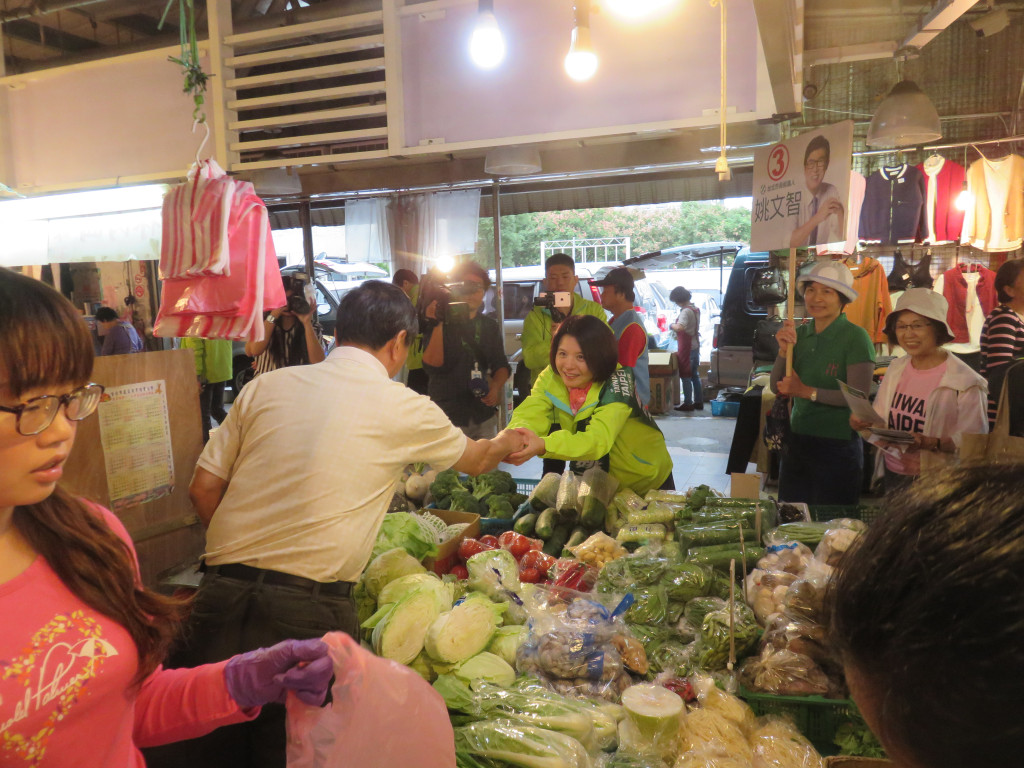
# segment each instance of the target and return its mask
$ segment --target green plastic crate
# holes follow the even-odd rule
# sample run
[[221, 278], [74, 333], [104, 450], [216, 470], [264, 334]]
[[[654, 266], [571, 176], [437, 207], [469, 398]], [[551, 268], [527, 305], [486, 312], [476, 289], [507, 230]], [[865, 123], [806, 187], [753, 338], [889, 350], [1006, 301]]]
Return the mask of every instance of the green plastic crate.
[[882, 512], [882, 507], [859, 504], [847, 506], [843, 505], [808, 505], [809, 513], [812, 521], [823, 522], [841, 518], [849, 518], [861, 520], [867, 523], [874, 521]]
[[844, 699], [829, 699], [818, 696], [785, 696], [754, 692], [742, 687], [738, 695], [748, 703], [757, 716], [773, 715], [785, 717], [793, 722], [797, 728], [815, 747], [823, 755], [835, 755], [838, 751], [838, 746], [833, 741], [838, 728], [845, 723], [860, 721], [861, 717], [853, 701]]
[[529, 495], [539, 482], [539, 479], [526, 479], [512, 478], [516, 484], [517, 491], [522, 494]]

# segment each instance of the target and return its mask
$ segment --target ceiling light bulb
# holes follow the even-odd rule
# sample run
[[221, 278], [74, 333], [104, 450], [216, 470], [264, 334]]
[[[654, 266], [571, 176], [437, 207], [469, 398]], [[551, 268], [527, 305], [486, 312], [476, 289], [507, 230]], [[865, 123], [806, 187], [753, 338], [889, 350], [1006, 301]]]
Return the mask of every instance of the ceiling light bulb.
[[954, 203], [955, 208], [960, 211], [966, 211], [973, 206], [974, 200], [974, 195], [969, 190], [966, 181], [965, 181], [960, 192], [958, 194]]
[[482, 69], [492, 69], [496, 67], [503, 61], [506, 51], [505, 41], [492, 10], [486, 9], [481, 2], [481, 9], [478, 15], [476, 24], [470, 39], [469, 49], [470, 57], [476, 66]]
[[565, 58], [564, 65], [567, 73], [573, 80], [584, 81], [592, 78], [598, 67], [598, 58], [592, 47], [589, 27], [583, 26], [577, 26], [573, 29], [569, 53]]

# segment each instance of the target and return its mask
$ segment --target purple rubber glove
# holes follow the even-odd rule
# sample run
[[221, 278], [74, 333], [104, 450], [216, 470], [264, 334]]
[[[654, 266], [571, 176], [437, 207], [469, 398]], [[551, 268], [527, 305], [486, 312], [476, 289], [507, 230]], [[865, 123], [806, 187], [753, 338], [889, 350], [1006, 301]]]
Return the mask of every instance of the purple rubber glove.
[[225, 667], [225, 680], [228, 693], [241, 706], [247, 708], [272, 703], [284, 703], [288, 691], [294, 691], [302, 702], [319, 707], [325, 700], [333, 673], [333, 663], [328, 654], [328, 646], [320, 639], [296, 640], [283, 641], [269, 648], [262, 648], [232, 657]]

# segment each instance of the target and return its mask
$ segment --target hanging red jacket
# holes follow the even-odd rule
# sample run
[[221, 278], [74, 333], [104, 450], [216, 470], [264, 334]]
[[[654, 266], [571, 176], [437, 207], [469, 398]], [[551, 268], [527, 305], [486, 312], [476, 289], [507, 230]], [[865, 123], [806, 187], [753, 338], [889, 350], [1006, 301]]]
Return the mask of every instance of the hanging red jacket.
[[943, 273], [942, 292], [948, 303], [947, 321], [954, 334], [954, 343], [968, 343], [970, 339], [966, 310], [968, 298], [968, 284], [963, 275], [966, 271], [976, 272], [980, 275], [976, 289], [978, 300], [986, 317], [999, 302], [994, 285], [995, 273], [987, 268], [974, 264], [961, 264]]

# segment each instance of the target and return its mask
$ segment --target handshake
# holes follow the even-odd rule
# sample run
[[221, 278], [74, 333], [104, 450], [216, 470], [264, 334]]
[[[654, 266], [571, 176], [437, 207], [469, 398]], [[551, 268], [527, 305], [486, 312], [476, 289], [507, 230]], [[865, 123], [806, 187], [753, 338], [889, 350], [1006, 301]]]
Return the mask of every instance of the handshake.
[[546, 450], [544, 440], [531, 430], [526, 428], [504, 429], [495, 439], [502, 444], [505, 454], [502, 461], [518, 466], [536, 456], [542, 455]]

